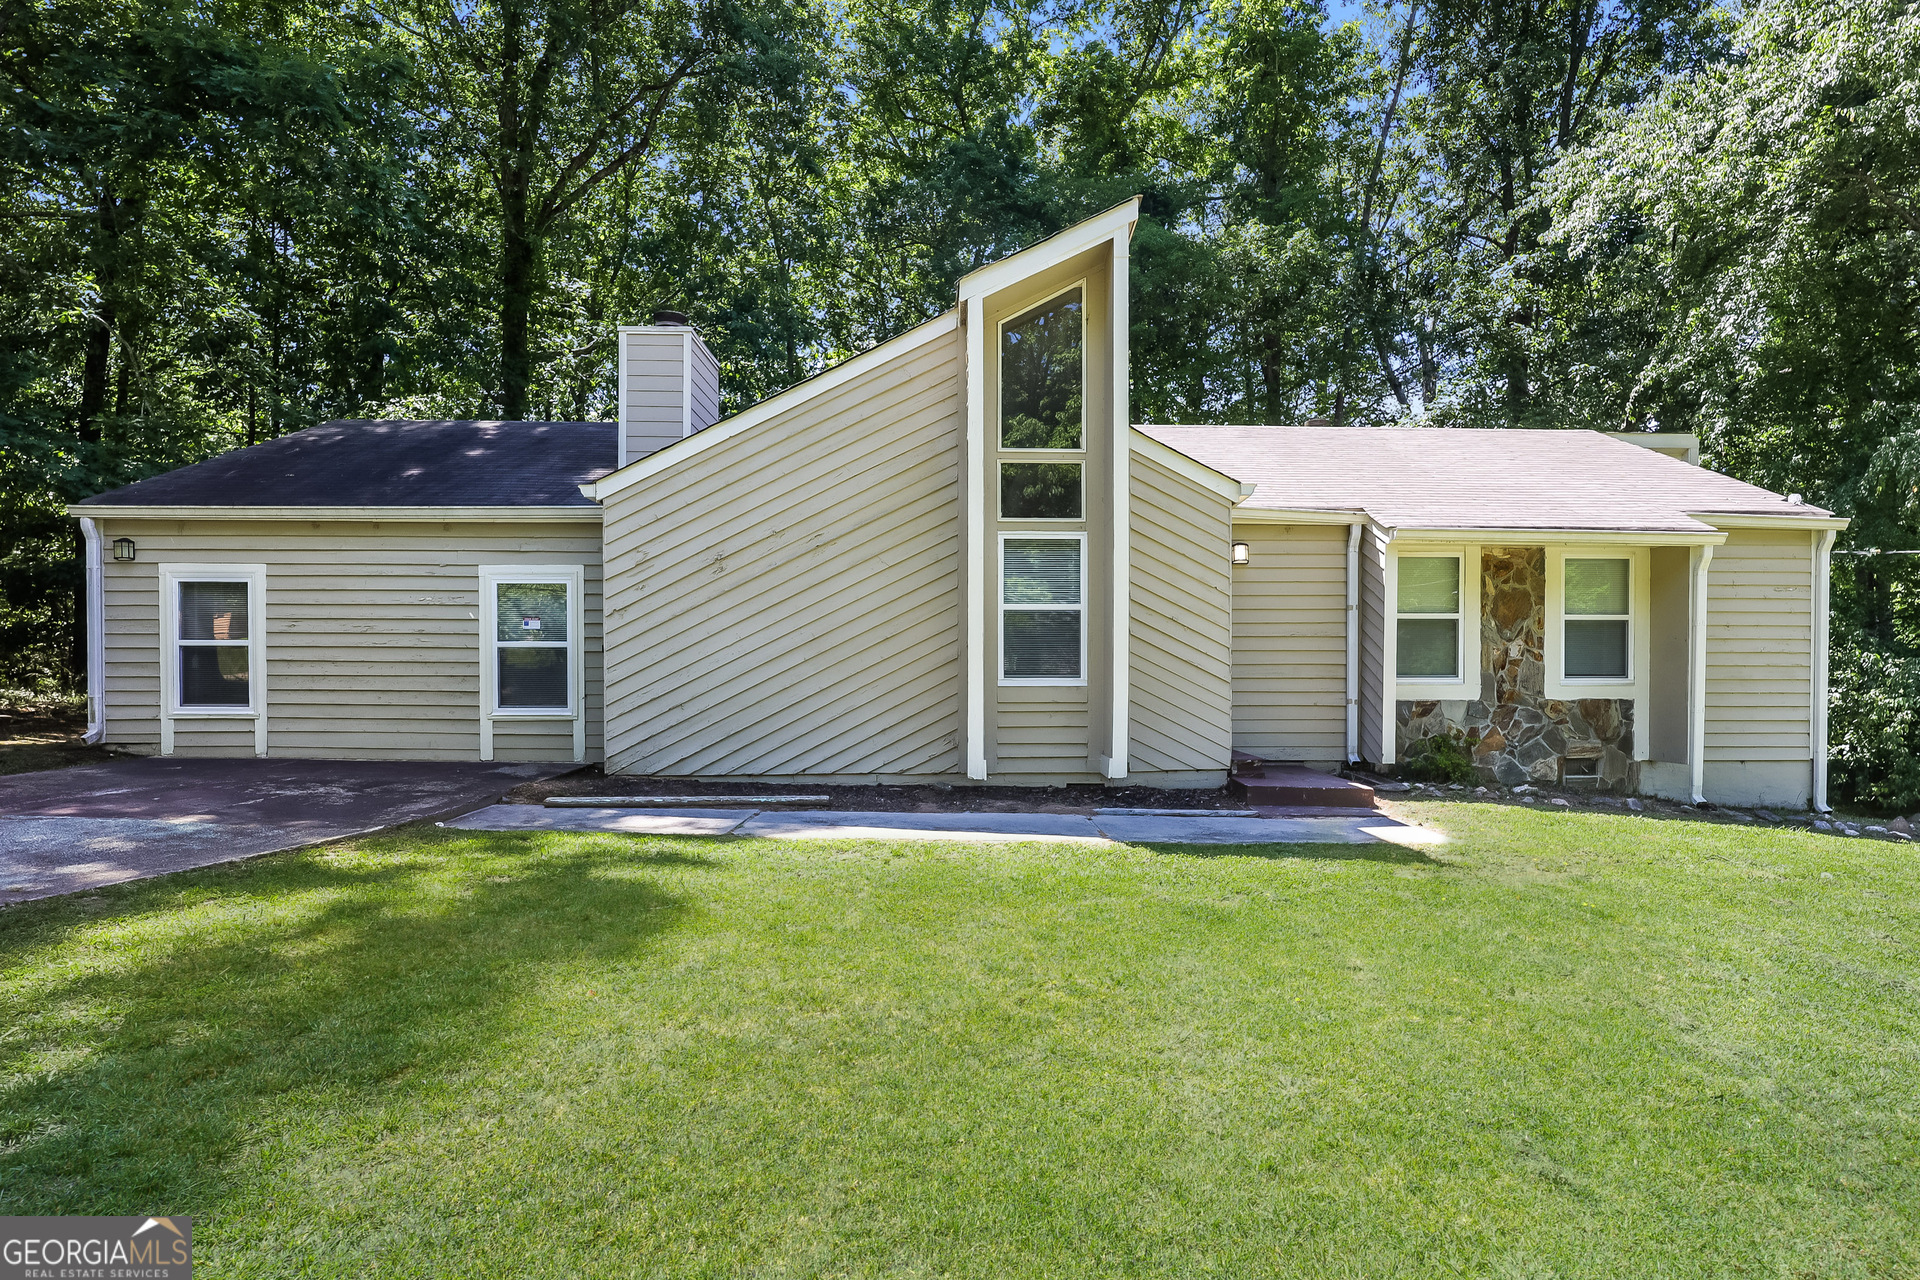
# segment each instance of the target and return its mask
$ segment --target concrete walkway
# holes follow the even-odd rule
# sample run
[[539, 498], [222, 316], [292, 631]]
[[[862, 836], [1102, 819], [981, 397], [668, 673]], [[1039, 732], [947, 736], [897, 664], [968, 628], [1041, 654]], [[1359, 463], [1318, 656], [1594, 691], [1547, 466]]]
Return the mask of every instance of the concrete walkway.
[[574, 764], [526, 764], [150, 758], [0, 777], [0, 903], [45, 897], [273, 852], [469, 810], [524, 782], [571, 771]]
[[450, 829], [603, 832], [639, 835], [743, 836], [785, 839], [917, 839], [996, 842], [1243, 844], [1312, 843], [1430, 845], [1444, 843], [1445, 837], [1431, 829], [1404, 824], [1377, 813], [1332, 817], [1270, 818], [1137, 816], [1086, 816], [1046, 813], [925, 813], [830, 811], [783, 812], [742, 809], [639, 811], [630, 808], [564, 809], [502, 804], [488, 807], [442, 823]]

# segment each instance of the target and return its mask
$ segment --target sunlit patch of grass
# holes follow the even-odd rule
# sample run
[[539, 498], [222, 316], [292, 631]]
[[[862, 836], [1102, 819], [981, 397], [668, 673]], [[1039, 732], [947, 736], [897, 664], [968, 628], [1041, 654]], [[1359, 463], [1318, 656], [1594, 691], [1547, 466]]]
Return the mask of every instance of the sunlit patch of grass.
[[1790, 832], [1451, 803], [1411, 808], [1454, 839], [1425, 853], [1391, 846], [1209, 849], [741, 841], [407, 829], [389, 836], [170, 877], [0, 912], [0, 1208], [7, 1212], [190, 1212], [208, 1272], [237, 1275], [1124, 1275], [1909, 1276], [1920, 1266], [1920, 1089], [1915, 856], [1901, 847]]

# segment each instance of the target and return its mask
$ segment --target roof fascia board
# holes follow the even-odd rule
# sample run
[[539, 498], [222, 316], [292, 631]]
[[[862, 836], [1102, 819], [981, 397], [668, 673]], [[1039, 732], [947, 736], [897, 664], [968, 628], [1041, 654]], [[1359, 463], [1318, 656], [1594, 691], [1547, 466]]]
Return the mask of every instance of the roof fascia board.
[[776, 394], [732, 416], [639, 459], [594, 483], [579, 485], [582, 495], [599, 502], [688, 458], [694, 457], [731, 439], [773, 417], [864, 374], [887, 361], [954, 332], [958, 326], [958, 310], [949, 310], [941, 315]]
[[1292, 524], [1310, 524], [1347, 525], [1366, 522], [1369, 518], [1363, 509], [1299, 509], [1241, 506], [1234, 508], [1233, 519], [1237, 522]]
[[1684, 546], [1719, 545], [1726, 541], [1726, 533], [1712, 529], [1695, 532], [1664, 530], [1598, 529], [1420, 528], [1397, 527], [1390, 531], [1394, 541], [1421, 542], [1455, 542], [1468, 541], [1489, 544], [1496, 540], [1522, 545], [1598, 544], [1648, 546]]
[[1133, 454], [1149, 459], [1222, 496], [1236, 502], [1251, 494], [1254, 487], [1216, 470], [1144, 434], [1136, 428], [1131, 428], [1131, 449]]
[[1843, 530], [1850, 525], [1850, 517], [1782, 516], [1688, 512], [1691, 517], [1721, 529], [1750, 529], [1771, 528], [1793, 530]]
[[100, 504], [67, 506], [69, 516], [103, 519], [297, 520], [301, 521], [330, 520], [416, 522], [469, 521], [503, 522], [600, 521], [603, 514], [599, 507], [566, 506], [562, 507], [409, 506], [380, 507], [358, 506], [182, 506]]
[[1110, 209], [1065, 229], [1006, 258], [979, 268], [960, 279], [957, 286], [958, 295], [963, 299], [982, 298], [1116, 238], [1130, 239], [1139, 215], [1141, 197], [1134, 197]]
[[1700, 462], [1700, 446], [1698, 436], [1692, 433], [1598, 432], [1605, 437], [1659, 452], [1675, 449], [1683, 450], [1687, 463], [1698, 466]]

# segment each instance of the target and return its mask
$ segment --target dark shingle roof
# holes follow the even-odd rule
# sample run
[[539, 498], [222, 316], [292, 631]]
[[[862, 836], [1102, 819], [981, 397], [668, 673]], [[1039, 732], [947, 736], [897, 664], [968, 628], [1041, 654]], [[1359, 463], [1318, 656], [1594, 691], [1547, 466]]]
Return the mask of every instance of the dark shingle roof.
[[540, 507], [593, 506], [576, 488], [613, 471], [617, 460], [616, 427], [613, 423], [462, 420], [335, 420], [85, 499], [81, 506], [375, 507], [380, 506]]

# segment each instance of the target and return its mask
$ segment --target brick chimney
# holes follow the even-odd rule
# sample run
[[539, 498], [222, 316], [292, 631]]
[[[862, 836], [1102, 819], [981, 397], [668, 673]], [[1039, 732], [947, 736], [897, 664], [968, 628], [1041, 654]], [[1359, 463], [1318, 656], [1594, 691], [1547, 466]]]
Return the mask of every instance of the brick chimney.
[[719, 371], [716, 359], [682, 313], [658, 309], [647, 326], [621, 326], [618, 331], [619, 435], [618, 465], [626, 465], [713, 424], [719, 417]]

